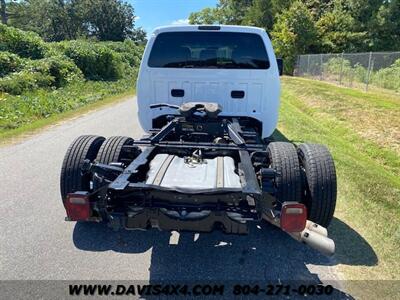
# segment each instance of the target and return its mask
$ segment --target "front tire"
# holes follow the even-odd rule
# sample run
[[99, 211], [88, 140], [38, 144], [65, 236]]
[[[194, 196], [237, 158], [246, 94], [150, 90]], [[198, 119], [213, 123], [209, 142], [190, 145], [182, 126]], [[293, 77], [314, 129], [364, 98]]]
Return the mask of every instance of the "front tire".
[[298, 147], [298, 151], [302, 172], [304, 178], [303, 182], [303, 197], [302, 202], [306, 205], [308, 213], [308, 219], [326, 228], [331, 223], [335, 209], [337, 194], [337, 183], [335, 167], [333, 159], [329, 151], [325, 146], [316, 144], [303, 144]]
[[79, 137], [72, 142], [65, 155], [62, 165], [60, 180], [60, 186], [62, 201], [65, 201], [68, 194], [78, 191], [90, 191], [90, 176], [82, 174], [81, 170], [83, 163], [86, 159], [93, 161], [96, 157], [99, 150], [105, 138], [100, 136], [86, 135]]

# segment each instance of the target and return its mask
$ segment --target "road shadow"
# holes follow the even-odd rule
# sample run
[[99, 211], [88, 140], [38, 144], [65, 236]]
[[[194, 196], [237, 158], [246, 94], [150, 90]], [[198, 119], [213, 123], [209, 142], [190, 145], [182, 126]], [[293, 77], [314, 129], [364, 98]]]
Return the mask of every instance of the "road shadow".
[[[308, 247], [295, 241], [282, 231], [267, 223], [252, 224], [248, 235], [230, 235], [217, 231], [211, 233], [199, 234], [186, 232], [180, 233], [178, 241], [174, 244], [170, 243], [171, 232], [161, 232], [155, 229], [147, 231], [132, 231], [124, 230], [114, 231], [102, 223], [77, 223], [73, 232], [73, 242], [78, 249], [86, 251], [113, 251], [121, 253], [142, 253], [151, 249], [150, 282], [157, 283], [161, 281], [174, 282], [246, 282], [300, 282], [319, 284], [339, 279], [331, 271], [331, 267], [337, 264], [361, 265], [370, 266], [376, 264], [377, 260], [375, 253], [366, 241], [342, 221], [335, 219], [330, 228], [333, 233], [332, 238], [336, 241], [338, 254], [331, 258], [327, 257]], [[340, 282], [334, 293], [335, 299], [353, 299], [341, 291]], [[327, 278], [319, 278], [318, 272], [322, 272]], [[351, 238], [351, 243], [345, 242]]]
[[316, 275], [309, 272], [304, 264], [334, 265], [332, 259], [324, 256], [295, 241], [278, 229], [266, 223], [259, 225], [251, 225], [249, 235], [235, 235], [225, 234], [219, 231], [195, 235], [195, 233], [187, 232], [182, 232], [176, 245], [170, 245], [171, 232], [161, 232], [155, 229], [145, 232], [124, 230], [114, 231], [104, 224], [77, 223], [73, 233], [73, 239], [75, 246], [79, 249], [89, 251], [104, 251], [111, 250], [123, 253], [142, 253], [152, 248], [151, 273], [152, 279], [193, 280], [270, 280], [274, 279], [291, 280], [317, 280]]
[[378, 258], [376, 254], [371, 246], [364, 238], [353, 229], [341, 220], [334, 218], [329, 228], [329, 233], [330, 237], [335, 241], [336, 249], [335, 256], [335, 260], [339, 263], [346, 265], [359, 266], [374, 266], [378, 264]]

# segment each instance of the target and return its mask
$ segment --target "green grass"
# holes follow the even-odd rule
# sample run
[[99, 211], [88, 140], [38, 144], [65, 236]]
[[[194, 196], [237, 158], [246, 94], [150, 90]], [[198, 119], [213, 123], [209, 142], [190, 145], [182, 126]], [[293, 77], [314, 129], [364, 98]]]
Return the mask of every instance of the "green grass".
[[112, 82], [96, 81], [85, 81], [68, 85], [66, 87], [55, 90], [45, 90], [45, 89], [29, 92], [19, 96], [0, 94], [0, 144], [5, 143], [22, 135], [30, 133], [61, 120], [118, 100], [126, 96], [134, 94], [134, 78], [129, 76], [124, 79]]
[[[348, 280], [359, 280], [400, 279], [400, 157], [398, 145], [400, 133], [400, 96], [370, 93], [352, 89], [339, 87], [326, 83], [300, 78], [282, 77], [283, 91], [279, 126], [279, 130], [287, 139], [297, 142], [313, 142], [328, 145], [334, 157], [338, 176], [338, 201], [334, 221], [329, 230], [337, 245], [336, 258], [340, 270]], [[375, 135], [365, 133], [375, 132]]]

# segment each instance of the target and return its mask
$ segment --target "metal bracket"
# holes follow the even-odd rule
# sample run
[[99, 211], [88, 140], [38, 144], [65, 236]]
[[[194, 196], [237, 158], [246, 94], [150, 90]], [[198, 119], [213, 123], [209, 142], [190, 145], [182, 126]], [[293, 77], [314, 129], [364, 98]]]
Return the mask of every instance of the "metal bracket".
[[232, 123], [228, 123], [227, 126], [228, 134], [229, 136], [236, 145], [243, 145], [245, 144], [245, 140], [243, 139], [241, 135], [241, 131], [240, 126], [237, 120], [238, 119], [233, 119], [233, 121]]
[[178, 122], [178, 120], [176, 119], [174, 119], [165, 126], [155, 135], [151, 138], [150, 139], [150, 140], [152, 144], [157, 143], [163, 140], [168, 134], [174, 130]]
[[129, 179], [132, 175], [137, 173], [140, 166], [145, 165], [148, 161], [149, 156], [151, 155], [153, 151], [156, 147], [152, 146], [153, 147], [148, 147], [134, 160], [132, 162], [117, 178], [117, 179], [112, 182], [109, 186], [110, 189], [119, 190], [123, 190], [129, 183]]
[[240, 158], [240, 162], [238, 165], [239, 168], [243, 191], [245, 193], [261, 195], [262, 193], [261, 189], [258, 182], [254, 169], [252, 166], [251, 160], [249, 154], [246, 150], [240, 150], [239, 152]]

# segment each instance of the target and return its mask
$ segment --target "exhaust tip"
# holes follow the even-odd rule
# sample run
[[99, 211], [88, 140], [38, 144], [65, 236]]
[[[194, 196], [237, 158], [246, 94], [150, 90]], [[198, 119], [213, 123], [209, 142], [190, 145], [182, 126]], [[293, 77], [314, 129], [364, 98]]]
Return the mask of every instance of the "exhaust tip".
[[328, 236], [328, 232], [326, 228], [318, 224], [311, 221], [307, 220], [306, 225], [306, 229], [307, 229], [314, 232], [324, 236], [326, 237]]
[[302, 233], [301, 236], [301, 242], [305, 243], [305, 244], [327, 256], [331, 256], [334, 255], [335, 251], [335, 244], [333, 240], [327, 237], [316, 232], [305, 229]]

